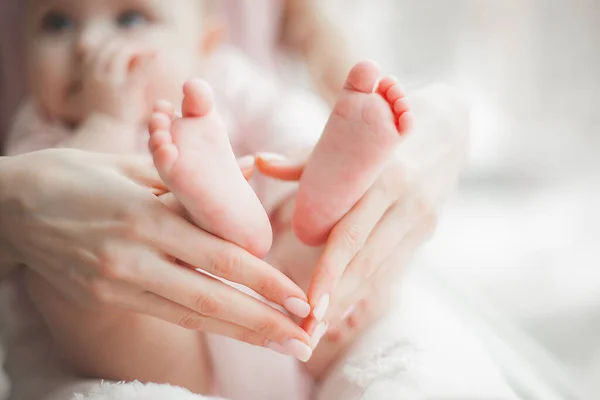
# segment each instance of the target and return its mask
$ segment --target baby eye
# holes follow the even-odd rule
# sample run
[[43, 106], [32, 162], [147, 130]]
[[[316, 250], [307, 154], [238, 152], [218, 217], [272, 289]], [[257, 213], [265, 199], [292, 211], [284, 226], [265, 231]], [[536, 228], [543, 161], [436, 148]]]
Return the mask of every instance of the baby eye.
[[75, 27], [75, 22], [71, 18], [64, 14], [59, 12], [50, 12], [45, 15], [42, 21], [42, 31], [55, 34], [60, 33]]
[[119, 15], [117, 19], [117, 23], [119, 27], [127, 29], [134, 28], [138, 26], [143, 25], [149, 22], [148, 18], [143, 12], [135, 10], [129, 10], [124, 12]]

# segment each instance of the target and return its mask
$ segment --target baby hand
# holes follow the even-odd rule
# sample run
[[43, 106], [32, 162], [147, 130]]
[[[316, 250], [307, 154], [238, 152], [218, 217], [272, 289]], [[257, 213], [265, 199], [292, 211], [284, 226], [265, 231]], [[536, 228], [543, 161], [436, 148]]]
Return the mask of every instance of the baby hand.
[[83, 84], [85, 107], [88, 116], [95, 113], [104, 114], [123, 122], [136, 124], [143, 123], [150, 112], [150, 105], [147, 96], [147, 91], [150, 70], [156, 53], [147, 49], [143, 49], [120, 40], [109, 41], [85, 61]]

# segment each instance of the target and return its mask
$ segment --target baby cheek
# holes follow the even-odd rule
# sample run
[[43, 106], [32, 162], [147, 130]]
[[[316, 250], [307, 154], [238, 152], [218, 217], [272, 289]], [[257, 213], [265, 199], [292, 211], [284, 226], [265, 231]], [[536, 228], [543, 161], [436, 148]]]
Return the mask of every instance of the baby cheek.
[[62, 61], [59, 57], [43, 57], [42, 53], [40, 56], [35, 59], [30, 67], [30, 81], [32, 94], [36, 97], [38, 102], [42, 102], [44, 107], [52, 111], [60, 109], [65, 106], [70, 83], [70, 77], [72, 73], [68, 65]]

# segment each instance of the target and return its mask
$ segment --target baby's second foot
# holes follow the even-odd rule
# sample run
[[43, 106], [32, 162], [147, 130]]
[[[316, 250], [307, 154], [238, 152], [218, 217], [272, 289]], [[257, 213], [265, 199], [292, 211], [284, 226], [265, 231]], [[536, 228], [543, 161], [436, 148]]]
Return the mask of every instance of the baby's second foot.
[[150, 147], [156, 168], [164, 182], [183, 205], [194, 222], [200, 227], [224, 239], [232, 242], [261, 258], [267, 253], [271, 245], [272, 235], [268, 217], [258, 198], [246, 180], [237, 162], [224, 126], [220, 117], [215, 108], [212, 91], [208, 84], [199, 80], [193, 80], [185, 83], [182, 110], [183, 118], [175, 118], [164, 105], [157, 108], [150, 122]]
[[350, 72], [343, 90], [320, 140], [315, 149], [304, 171], [300, 184], [293, 221], [294, 231], [303, 242], [309, 245], [319, 245], [324, 243], [332, 228], [355, 204], [365, 193], [378, 177], [402, 136], [410, 130], [413, 118], [403, 91], [393, 78], [383, 78], [376, 89], [380, 74], [380, 69], [374, 62], [366, 61], [356, 65]]

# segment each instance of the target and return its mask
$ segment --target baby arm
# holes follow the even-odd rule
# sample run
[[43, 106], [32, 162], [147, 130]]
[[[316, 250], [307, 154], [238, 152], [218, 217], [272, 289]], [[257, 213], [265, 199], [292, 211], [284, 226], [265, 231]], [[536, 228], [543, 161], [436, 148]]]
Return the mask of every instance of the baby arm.
[[148, 137], [140, 132], [146, 132], [147, 121], [151, 112], [151, 100], [148, 96], [148, 76], [155, 56], [153, 52], [128, 46], [117, 39], [108, 43], [97, 52], [84, 61], [83, 96], [85, 118], [70, 140], [65, 143], [65, 146], [105, 152], [134, 152], [146, 148]]
[[14, 122], [7, 138], [6, 148], [8, 154], [15, 155], [50, 148], [67, 147], [100, 152], [119, 153], [135, 152], [146, 148], [147, 136], [141, 134], [147, 130], [143, 126], [149, 114], [145, 90], [145, 77], [153, 55], [133, 52], [124, 48], [120, 52], [113, 49], [114, 55], [110, 57], [100, 57], [114, 43], [109, 43], [106, 47], [100, 50], [97, 55], [86, 62], [85, 72], [82, 81], [82, 121], [73, 129], [59, 121], [55, 122], [50, 118], [44, 118], [31, 100], [22, 106]]

